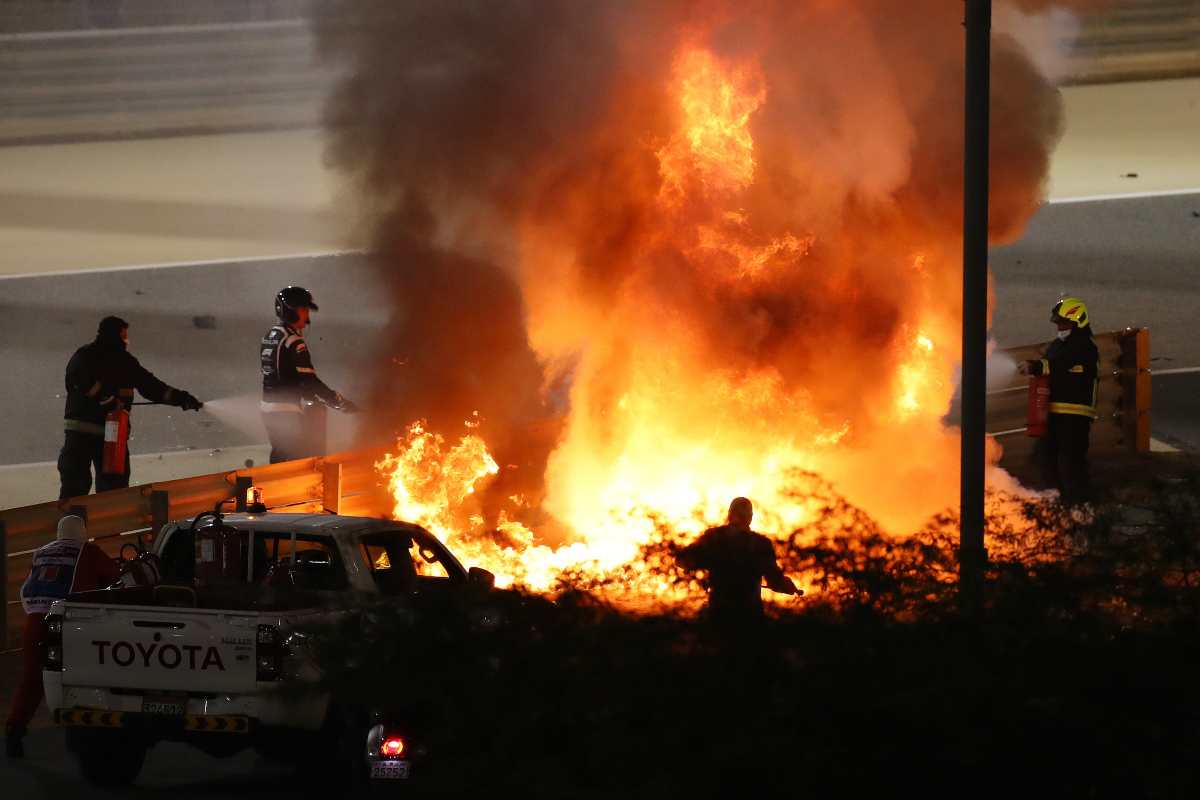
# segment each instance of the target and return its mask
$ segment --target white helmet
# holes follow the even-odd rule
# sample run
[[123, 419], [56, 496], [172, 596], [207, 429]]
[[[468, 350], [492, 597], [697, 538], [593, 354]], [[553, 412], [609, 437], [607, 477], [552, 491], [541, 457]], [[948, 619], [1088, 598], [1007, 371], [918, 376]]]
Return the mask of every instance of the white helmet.
[[62, 518], [59, 522], [57, 528], [57, 540], [66, 540], [87, 541], [86, 526], [84, 521], [81, 517], [74, 515], [69, 515]]

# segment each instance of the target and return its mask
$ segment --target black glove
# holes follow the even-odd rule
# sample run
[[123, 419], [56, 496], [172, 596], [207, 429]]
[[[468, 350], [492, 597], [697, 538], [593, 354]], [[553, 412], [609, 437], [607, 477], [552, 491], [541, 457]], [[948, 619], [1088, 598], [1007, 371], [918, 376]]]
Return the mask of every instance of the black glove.
[[202, 409], [203, 403], [187, 391], [177, 390], [178, 395], [177, 402], [178, 406], [184, 410], [198, 411]]
[[358, 406], [351, 401], [338, 394], [337, 401], [333, 407], [334, 409], [344, 413], [358, 413], [359, 409]]

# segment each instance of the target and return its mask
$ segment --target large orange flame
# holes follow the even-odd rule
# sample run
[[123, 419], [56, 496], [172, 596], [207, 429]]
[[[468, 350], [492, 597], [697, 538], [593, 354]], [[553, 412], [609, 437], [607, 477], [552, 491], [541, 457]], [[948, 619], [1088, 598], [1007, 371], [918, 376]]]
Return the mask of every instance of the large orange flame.
[[[770, 179], [764, 181], [755, 133], [758, 117], [772, 103], [765, 74], [753, 56], [732, 60], [689, 40], [677, 52], [666, 89], [669, 130], [657, 139], [640, 137], [637, 152], [607, 175], [552, 183], [560, 204], [554, 215], [531, 211], [520, 227], [520, 256], [529, 311], [530, 338], [550, 371], [570, 371], [570, 409], [561, 438], [548, 463], [542, 510], [571, 532], [568, 542], [550, 547], [522, 523], [524, 498], [514, 497], [498, 520], [484, 521], [474, 498], [500, 470], [476, 429], [451, 445], [416, 422], [380, 466], [389, 479], [396, 517], [424, 524], [467, 560], [496, 572], [499, 583], [547, 590], [565, 569], [602, 573], [630, 563], [661, 524], [691, 535], [723, 519], [730, 498], [743, 495], [757, 502], [756, 529], [779, 537], [810, 524], [816, 510], [795, 496], [792, 478], [799, 470], [819, 473], [897, 534], [952, 504], [957, 492], [957, 437], [941, 424], [954, 390], [958, 318], [937, 304], [955, 288], [940, 276], [952, 246], [882, 208], [871, 229], [842, 231], [843, 240], [827, 240], [804, 225], [802, 211], [783, 202], [797, 182], [775, 141]], [[628, 276], [595, 293], [587, 287], [583, 240], [594, 241], [609, 204], [610, 179], [635, 209], [616, 246], [603, 245], [612, 272]], [[888, 258], [915, 303], [890, 305], [880, 300], [888, 286], [865, 286], [859, 260]], [[830, 329], [808, 328], [794, 339], [776, 318], [795, 313], [826, 314]], [[722, 313], [756, 352], [741, 359], [721, 341]], [[817, 303], [797, 312], [786, 304], [803, 287]], [[659, 595], [677, 590], [649, 579], [636, 590]], [[638, 165], [649, 156], [657, 167], [650, 175]]]

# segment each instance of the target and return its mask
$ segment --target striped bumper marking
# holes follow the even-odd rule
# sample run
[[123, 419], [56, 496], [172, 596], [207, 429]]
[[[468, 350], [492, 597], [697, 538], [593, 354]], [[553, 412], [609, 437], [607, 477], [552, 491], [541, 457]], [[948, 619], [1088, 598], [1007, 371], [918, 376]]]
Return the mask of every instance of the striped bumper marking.
[[207, 732], [242, 733], [249, 733], [249, 718], [242, 716], [220, 715], [197, 715], [189, 714], [184, 717], [184, 727], [186, 731]]
[[[135, 713], [78, 708], [56, 710], [54, 714], [55, 725], [66, 727], [121, 728], [130, 724], [137, 725], [142, 715]], [[207, 732], [245, 734], [250, 732], [250, 720], [247, 716], [233, 715], [210, 715], [188, 714], [182, 718], [184, 730], [194, 732]]]
[[120, 728], [123, 724], [124, 712], [74, 708], [72, 709], [58, 709], [55, 713], [55, 723], [60, 726], [81, 727]]

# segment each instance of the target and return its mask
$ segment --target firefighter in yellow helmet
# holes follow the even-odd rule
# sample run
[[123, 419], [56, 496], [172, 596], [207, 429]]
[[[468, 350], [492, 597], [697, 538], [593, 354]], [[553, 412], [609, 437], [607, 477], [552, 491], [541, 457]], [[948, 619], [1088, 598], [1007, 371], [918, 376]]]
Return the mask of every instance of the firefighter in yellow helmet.
[[1087, 457], [1091, 424], [1096, 417], [1098, 384], [1098, 349], [1093, 339], [1087, 306], [1081, 299], [1067, 296], [1054, 305], [1050, 319], [1058, 329], [1056, 340], [1049, 345], [1041, 359], [1019, 365], [1023, 373], [1035, 376], [1048, 375], [1050, 382], [1050, 404], [1046, 435], [1037, 442], [1037, 455], [1044, 482], [1048, 488], [1058, 488], [1065, 504], [1085, 503], [1090, 497]]

